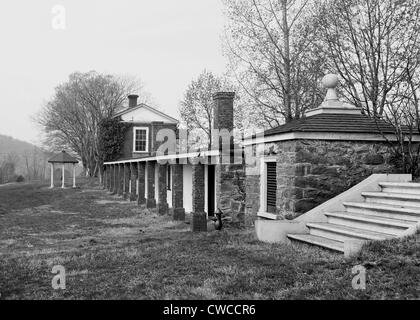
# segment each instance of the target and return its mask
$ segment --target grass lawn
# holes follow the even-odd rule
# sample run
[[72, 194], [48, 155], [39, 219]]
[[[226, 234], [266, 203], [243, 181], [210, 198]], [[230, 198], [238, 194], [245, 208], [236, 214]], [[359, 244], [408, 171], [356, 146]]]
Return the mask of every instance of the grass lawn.
[[[45, 186], [24, 184], [0, 187], [0, 299], [420, 299], [420, 233], [408, 239], [368, 244], [358, 257], [347, 261], [339, 254], [304, 245], [273, 245], [257, 242], [252, 228], [246, 230], [226, 229], [222, 231], [197, 234], [190, 233], [188, 224], [172, 222], [170, 217], [162, 217], [141, 209], [134, 203], [125, 202], [87, 183], [79, 190], [50, 190]], [[367, 288], [363, 291], [352, 289], [352, 267], [360, 264], [367, 268]], [[53, 276], [51, 272], [53, 265], [63, 265], [66, 270], [66, 290], [53, 290], [51, 286]]]

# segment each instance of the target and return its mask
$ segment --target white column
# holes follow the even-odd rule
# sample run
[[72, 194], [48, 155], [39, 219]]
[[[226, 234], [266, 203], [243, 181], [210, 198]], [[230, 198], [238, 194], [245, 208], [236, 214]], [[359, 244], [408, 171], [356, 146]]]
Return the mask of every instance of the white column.
[[66, 188], [65, 187], [65, 165], [63, 162], [62, 167], [62, 189]]
[[73, 188], [76, 188], [76, 176], [75, 178], [76, 171], [76, 167], [74, 163], [73, 165]]
[[52, 163], [50, 163], [51, 169], [51, 175], [50, 173], [51, 182], [50, 187], [51, 189], [54, 188], [54, 164]]

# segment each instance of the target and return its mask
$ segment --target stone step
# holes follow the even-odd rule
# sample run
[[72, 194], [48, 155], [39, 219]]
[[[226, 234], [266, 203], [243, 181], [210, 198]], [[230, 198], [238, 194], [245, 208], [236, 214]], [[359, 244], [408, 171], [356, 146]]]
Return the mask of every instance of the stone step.
[[420, 195], [403, 193], [376, 192], [362, 192], [362, 196], [366, 198], [366, 202], [379, 203], [383, 204], [387, 204], [404, 207], [416, 207], [420, 208]]
[[404, 207], [385, 204], [372, 203], [364, 202], [343, 202], [343, 204], [346, 208], [346, 211], [350, 213], [357, 213], [378, 216], [380, 217], [397, 219], [411, 221], [420, 222], [420, 208], [412, 207]]
[[395, 237], [395, 235], [384, 233], [371, 231], [357, 228], [340, 225], [333, 224], [329, 223], [308, 223], [307, 226], [310, 230], [310, 234], [313, 235], [323, 237], [332, 240], [343, 242], [346, 240], [383, 240], [390, 239]]
[[387, 218], [382, 217], [363, 214], [344, 212], [327, 212], [324, 214], [328, 217], [328, 222], [332, 224], [341, 225], [377, 232], [385, 233], [395, 235], [397, 236], [400, 235], [409, 228], [416, 226], [416, 222], [397, 219]]
[[309, 234], [288, 234], [287, 237], [292, 240], [298, 241], [318, 246], [336, 251], [345, 253], [344, 252], [344, 244], [341, 242]]
[[415, 194], [420, 195], [420, 183], [408, 183], [388, 182], [382, 182], [378, 184], [381, 186], [383, 192], [392, 193], [396, 193]]

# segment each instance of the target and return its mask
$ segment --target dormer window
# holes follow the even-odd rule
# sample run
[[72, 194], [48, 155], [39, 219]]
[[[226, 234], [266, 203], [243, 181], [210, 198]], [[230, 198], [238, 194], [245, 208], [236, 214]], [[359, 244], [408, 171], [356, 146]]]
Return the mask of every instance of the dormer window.
[[144, 153], [148, 152], [148, 144], [149, 128], [147, 127], [134, 127], [133, 148], [134, 148], [133, 152], [138, 153]]

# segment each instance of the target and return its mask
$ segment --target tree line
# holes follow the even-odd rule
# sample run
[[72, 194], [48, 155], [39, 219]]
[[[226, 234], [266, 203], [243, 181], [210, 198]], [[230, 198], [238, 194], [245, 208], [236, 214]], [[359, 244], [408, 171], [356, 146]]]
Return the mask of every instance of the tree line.
[[49, 172], [48, 170], [47, 161], [51, 154], [34, 146], [33, 150], [26, 150], [20, 154], [14, 152], [10, 152], [5, 154], [0, 154], [0, 184], [19, 182], [45, 181]]

